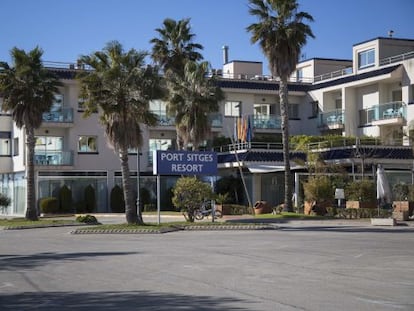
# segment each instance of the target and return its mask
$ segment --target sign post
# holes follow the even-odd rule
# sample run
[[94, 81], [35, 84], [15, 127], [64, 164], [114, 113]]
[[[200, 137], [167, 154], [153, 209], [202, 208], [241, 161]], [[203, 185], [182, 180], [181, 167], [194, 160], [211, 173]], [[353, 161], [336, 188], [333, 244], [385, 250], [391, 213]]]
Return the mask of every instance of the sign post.
[[[214, 152], [188, 151], [173, 151], [155, 150], [153, 157], [153, 174], [157, 176], [157, 201], [158, 223], [160, 225], [160, 175], [208, 175], [217, 176], [217, 154]], [[214, 210], [213, 215], [214, 217]]]

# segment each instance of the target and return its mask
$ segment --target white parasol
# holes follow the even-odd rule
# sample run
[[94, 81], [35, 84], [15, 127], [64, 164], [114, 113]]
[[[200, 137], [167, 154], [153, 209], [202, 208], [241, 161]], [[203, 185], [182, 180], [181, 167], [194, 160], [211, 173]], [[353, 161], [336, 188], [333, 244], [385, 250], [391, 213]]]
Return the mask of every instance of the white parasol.
[[379, 164], [377, 168], [377, 199], [379, 203], [391, 203], [392, 199], [392, 193], [390, 189], [390, 186], [388, 181], [384, 170], [382, 166]]

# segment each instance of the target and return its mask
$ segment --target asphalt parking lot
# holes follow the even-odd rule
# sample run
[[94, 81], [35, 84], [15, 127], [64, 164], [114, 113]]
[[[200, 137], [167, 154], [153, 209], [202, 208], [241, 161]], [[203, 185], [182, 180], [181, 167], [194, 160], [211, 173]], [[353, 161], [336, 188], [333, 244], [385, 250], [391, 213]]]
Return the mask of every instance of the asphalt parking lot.
[[[243, 231], [203, 231], [173, 232], [165, 234], [128, 234], [76, 235], [70, 234], [71, 227], [13, 230], [0, 230], [0, 310], [223, 310], [414, 310], [414, 227], [410, 225], [391, 227], [371, 227], [365, 222], [328, 222], [286, 221], [277, 224], [277, 230]], [[109, 217], [106, 222], [117, 221]]]

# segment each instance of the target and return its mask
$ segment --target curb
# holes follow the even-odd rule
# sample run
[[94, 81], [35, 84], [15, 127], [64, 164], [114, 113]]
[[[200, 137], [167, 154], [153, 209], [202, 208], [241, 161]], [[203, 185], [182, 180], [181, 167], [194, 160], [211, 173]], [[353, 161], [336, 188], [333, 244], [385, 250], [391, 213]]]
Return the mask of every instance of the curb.
[[248, 225], [196, 225], [178, 226], [174, 226], [157, 229], [95, 229], [77, 229], [69, 233], [72, 234], [162, 234], [171, 232], [184, 231], [218, 231], [241, 230], [275, 230], [280, 228], [274, 225], [262, 224], [250, 224]]

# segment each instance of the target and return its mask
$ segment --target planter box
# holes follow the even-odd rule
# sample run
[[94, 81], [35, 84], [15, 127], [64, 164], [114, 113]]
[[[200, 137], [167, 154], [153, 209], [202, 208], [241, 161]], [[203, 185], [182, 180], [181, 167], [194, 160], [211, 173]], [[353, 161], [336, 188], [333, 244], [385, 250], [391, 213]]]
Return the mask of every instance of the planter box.
[[394, 212], [398, 211], [400, 212], [407, 211], [409, 217], [413, 215], [414, 206], [414, 202], [410, 201], [394, 201], [392, 205], [393, 206], [393, 210]]
[[396, 224], [396, 220], [393, 218], [371, 218], [371, 225], [376, 226], [395, 226]]
[[409, 215], [408, 211], [404, 211], [394, 210], [392, 214], [393, 218], [395, 218], [397, 220], [405, 221], [409, 220]]
[[351, 201], [346, 201], [346, 208], [377, 208], [377, 202], [369, 202]]
[[310, 215], [313, 213], [317, 214], [315, 215], [324, 216], [326, 213], [327, 215], [327, 207], [332, 207], [333, 205], [334, 204], [330, 201], [328, 201], [318, 202], [316, 206], [314, 208], [314, 202], [305, 201], [304, 204], [304, 214], [306, 215]]

